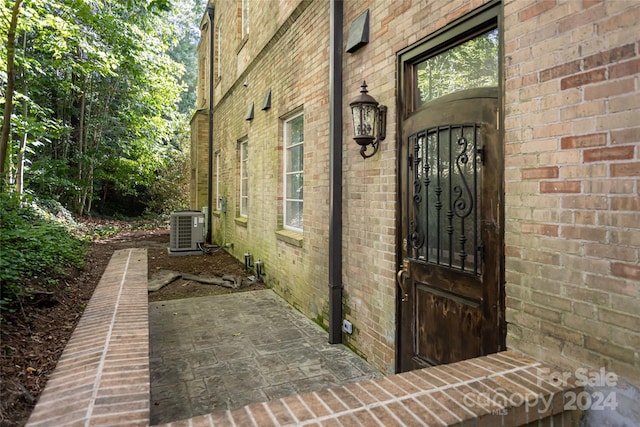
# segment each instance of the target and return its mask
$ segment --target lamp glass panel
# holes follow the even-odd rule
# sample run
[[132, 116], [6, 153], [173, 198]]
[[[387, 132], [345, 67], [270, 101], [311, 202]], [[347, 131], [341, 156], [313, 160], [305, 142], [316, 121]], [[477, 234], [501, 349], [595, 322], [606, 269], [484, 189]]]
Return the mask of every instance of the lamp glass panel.
[[377, 113], [377, 108], [373, 105], [365, 105], [355, 106], [352, 109], [354, 125], [354, 132], [355, 136], [375, 136]]
[[357, 106], [352, 106], [352, 118], [353, 122], [354, 136], [358, 136], [360, 135], [361, 123], [362, 119], [361, 118], [361, 109], [359, 105], [355, 105]]

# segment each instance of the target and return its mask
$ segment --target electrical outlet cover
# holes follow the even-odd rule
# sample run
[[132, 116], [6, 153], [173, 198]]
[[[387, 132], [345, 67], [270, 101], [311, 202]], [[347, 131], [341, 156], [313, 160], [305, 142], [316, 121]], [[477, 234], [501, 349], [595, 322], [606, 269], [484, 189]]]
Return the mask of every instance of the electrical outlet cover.
[[344, 332], [348, 334], [352, 334], [353, 330], [352, 323], [345, 319], [343, 322], [342, 327]]

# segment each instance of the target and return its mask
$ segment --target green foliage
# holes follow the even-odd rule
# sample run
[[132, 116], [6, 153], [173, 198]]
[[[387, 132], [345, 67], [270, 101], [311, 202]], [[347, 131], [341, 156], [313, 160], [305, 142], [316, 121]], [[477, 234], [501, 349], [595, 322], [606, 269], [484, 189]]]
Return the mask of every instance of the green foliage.
[[23, 203], [14, 195], [3, 193], [0, 197], [0, 256], [0, 307], [7, 309], [21, 300], [28, 297], [31, 290], [27, 284], [39, 277], [47, 279], [37, 281], [46, 287], [55, 284], [56, 278], [63, 274], [67, 268], [82, 266], [86, 252], [86, 248], [82, 241], [73, 235], [72, 230], [78, 227], [71, 215], [56, 202], [36, 203]]
[[92, 239], [102, 239], [117, 235], [122, 230], [114, 225], [108, 224], [101, 225], [95, 226], [91, 228], [91, 233]]
[[431, 57], [417, 65], [417, 73], [420, 102], [425, 103], [447, 94], [466, 89], [498, 85], [498, 30], [492, 30], [462, 44]]
[[186, 128], [183, 133], [177, 136], [176, 142], [179, 146], [175, 147], [171, 146], [165, 153], [162, 164], [156, 171], [154, 182], [147, 190], [145, 194], [144, 201], [146, 208], [145, 214], [149, 216], [155, 213], [163, 214], [167, 214], [173, 211], [187, 209], [189, 206], [189, 192], [187, 170], [188, 172], [189, 152], [186, 148], [189, 143], [189, 137]]
[[[95, 3], [82, 0], [52, 0], [45, 2], [26, 2], [22, 5], [16, 41], [16, 104], [13, 109], [9, 160], [15, 165], [20, 142], [26, 140], [24, 167], [25, 187], [34, 193], [56, 198], [78, 214], [87, 214], [100, 207], [110, 211], [121, 209], [121, 204], [108, 205], [127, 196], [152, 203], [140, 210], [164, 209], [172, 200], [161, 200], [163, 193], [172, 199], [174, 193], [155, 189], [156, 181], [177, 167], [187, 168], [186, 162], [176, 161], [183, 153], [178, 140], [195, 106], [196, 50], [200, 19], [206, 3], [202, 0], [151, 1], [129, 0], [107, 0]], [[6, 53], [0, 48], [0, 99], [7, 81], [5, 72]], [[0, 18], [0, 40], [6, 37], [7, 21]], [[12, 1], [0, 3], [0, 16], [6, 16]], [[171, 180], [186, 179], [186, 173], [176, 173]], [[121, 211], [121, 215], [128, 216], [133, 212]], [[186, 180], [176, 185], [182, 189]], [[15, 173], [18, 165], [10, 167]]]

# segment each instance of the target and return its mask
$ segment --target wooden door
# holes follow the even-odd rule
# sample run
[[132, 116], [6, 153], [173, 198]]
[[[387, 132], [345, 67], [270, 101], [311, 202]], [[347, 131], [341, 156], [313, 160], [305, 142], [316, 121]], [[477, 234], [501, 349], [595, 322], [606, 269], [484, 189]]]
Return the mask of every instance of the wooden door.
[[399, 305], [399, 336], [398, 367], [401, 371], [462, 360], [499, 351], [504, 348], [505, 331], [503, 317], [503, 155], [497, 128], [498, 97], [496, 87], [470, 89], [448, 95], [426, 104], [406, 118], [402, 124], [400, 198], [402, 205], [402, 241], [400, 250], [403, 264], [398, 273]]

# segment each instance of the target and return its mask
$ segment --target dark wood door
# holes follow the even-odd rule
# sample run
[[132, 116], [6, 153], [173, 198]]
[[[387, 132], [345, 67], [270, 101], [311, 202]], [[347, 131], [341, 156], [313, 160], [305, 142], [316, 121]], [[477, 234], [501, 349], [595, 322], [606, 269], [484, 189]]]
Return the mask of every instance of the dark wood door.
[[402, 122], [402, 136], [400, 170], [400, 192], [402, 220], [402, 239], [400, 251], [403, 265], [398, 273], [399, 307], [399, 337], [398, 366], [401, 371], [462, 360], [499, 351], [504, 347], [505, 331], [503, 317], [503, 155], [497, 128], [497, 88], [478, 88], [451, 94], [426, 104]]

